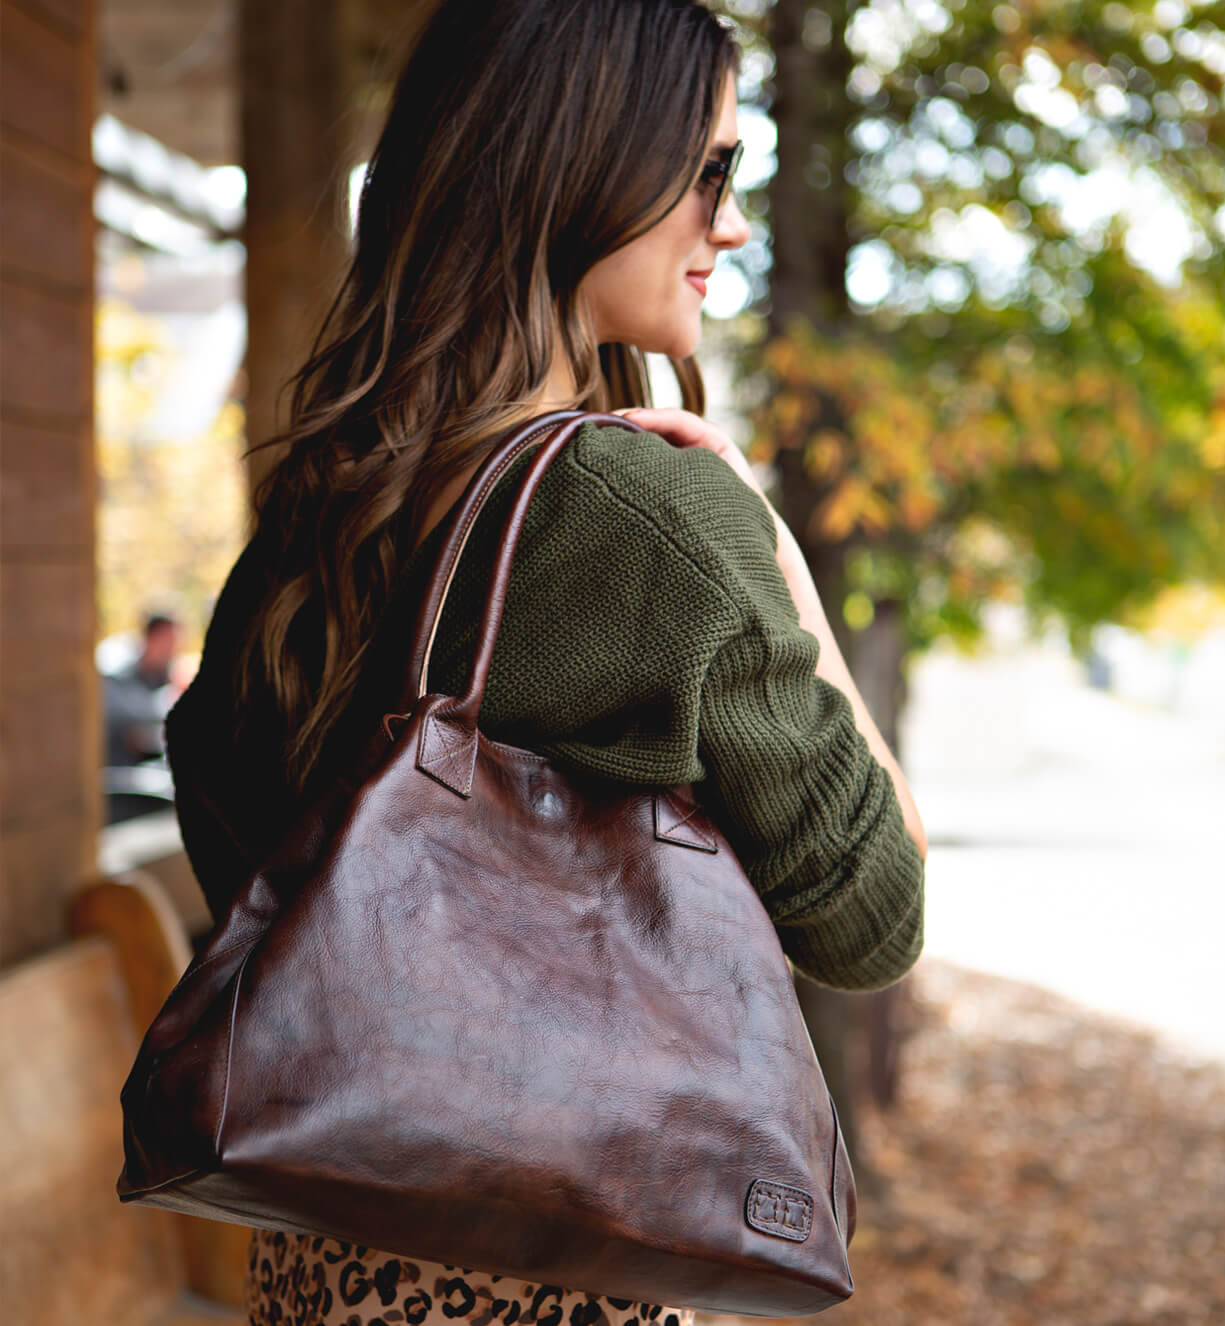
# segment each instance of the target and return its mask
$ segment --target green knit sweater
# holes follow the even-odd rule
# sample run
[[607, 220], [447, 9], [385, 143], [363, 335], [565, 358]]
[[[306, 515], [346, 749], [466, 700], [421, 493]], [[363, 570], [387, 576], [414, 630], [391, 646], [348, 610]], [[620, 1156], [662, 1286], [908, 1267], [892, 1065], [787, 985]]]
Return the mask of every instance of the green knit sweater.
[[[587, 425], [548, 470], [530, 506], [513, 569], [480, 721], [487, 736], [544, 753], [565, 767], [640, 786], [689, 782], [733, 845], [795, 965], [818, 981], [841, 988], [875, 988], [897, 979], [915, 962], [922, 944], [923, 864], [906, 830], [891, 782], [856, 730], [847, 698], [814, 674], [818, 642], [804, 630], [777, 564], [774, 524], [764, 504], [719, 457], [703, 449], [677, 449], [657, 435]], [[271, 704], [255, 706], [235, 736], [234, 663], [242, 632], [269, 578], [274, 554], [256, 538], [236, 564], [210, 623], [200, 674], [167, 720], [167, 738], [185, 844], [215, 915], [291, 824], [296, 803], [281, 772], [284, 737]], [[356, 753], [395, 696], [404, 671], [415, 610], [443, 537], [445, 519], [405, 561], [365, 659], [358, 696], [330, 739], [312, 780], [320, 787]], [[456, 574], [431, 661], [429, 690], [457, 694], [466, 679], [495, 543], [528, 454], [505, 475], [478, 520]]]

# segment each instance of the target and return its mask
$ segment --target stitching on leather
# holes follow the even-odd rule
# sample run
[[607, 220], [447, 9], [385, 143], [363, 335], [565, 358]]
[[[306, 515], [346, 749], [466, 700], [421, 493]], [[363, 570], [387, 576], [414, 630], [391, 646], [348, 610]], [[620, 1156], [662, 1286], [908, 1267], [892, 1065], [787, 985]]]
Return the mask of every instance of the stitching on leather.
[[447, 729], [431, 714], [426, 721], [419, 766], [453, 790], [465, 795], [471, 790], [472, 768], [475, 756], [474, 743], [461, 734], [455, 734]]
[[227, 1046], [226, 1067], [222, 1102], [213, 1141], [214, 1154], [220, 1159], [221, 1153], [221, 1137], [228, 1110], [228, 1100], [230, 1085], [233, 1047], [238, 999], [246, 966], [250, 960], [252, 953], [248, 953], [239, 968], [235, 978], [235, 988], [231, 1007]]
[[431, 716], [427, 738], [436, 749], [430, 751], [427, 758], [434, 762], [445, 764], [459, 764], [470, 751], [470, 741], [466, 741], [462, 734], [457, 734], [444, 726], [442, 722]]
[[[812, 1196], [802, 1190], [758, 1179], [750, 1186], [745, 1213], [747, 1222], [757, 1231], [798, 1242], [806, 1241], [812, 1227], [814, 1204]], [[801, 1219], [798, 1224], [788, 1222], [787, 1216], [798, 1212]], [[762, 1206], [768, 1203], [771, 1212], [781, 1209], [781, 1214], [762, 1214]]]
[[[698, 823], [691, 823], [700, 812], [697, 806], [684, 806], [677, 803], [668, 793], [659, 793], [656, 798], [656, 806], [673, 817], [673, 823], [657, 821], [657, 836], [664, 840], [713, 852], [718, 850], [717, 840]], [[683, 818], [677, 818], [684, 810]]]
[[[668, 828], [668, 833], [674, 833], [689, 826], [691, 822], [696, 814], [696, 808], [691, 808], [685, 816]], [[689, 831], [696, 836], [703, 836], [699, 827], [695, 825]], [[669, 807], [675, 811], [676, 807], [669, 802]]]
[[681, 832], [687, 828], [687, 821], [673, 827], [668, 833], [668, 836], [675, 841], [681, 841], [712, 850], [716, 847], [714, 840], [703, 832], [696, 826], [688, 827], [687, 832]]
[[426, 736], [427, 749], [424, 753], [424, 759], [434, 766], [445, 766], [453, 762], [457, 753], [452, 738], [431, 718]]

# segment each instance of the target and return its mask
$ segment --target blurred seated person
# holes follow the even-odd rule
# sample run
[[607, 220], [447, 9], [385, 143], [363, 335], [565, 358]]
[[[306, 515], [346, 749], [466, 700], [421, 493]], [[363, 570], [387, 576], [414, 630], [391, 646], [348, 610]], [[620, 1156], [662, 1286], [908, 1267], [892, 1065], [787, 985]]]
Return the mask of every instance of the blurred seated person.
[[180, 647], [182, 626], [174, 617], [161, 613], [152, 613], [144, 621], [141, 650], [132, 660], [103, 677], [105, 728], [105, 764], [112, 768], [136, 765], [163, 757], [163, 722], [179, 688], [172, 684], [172, 666]]

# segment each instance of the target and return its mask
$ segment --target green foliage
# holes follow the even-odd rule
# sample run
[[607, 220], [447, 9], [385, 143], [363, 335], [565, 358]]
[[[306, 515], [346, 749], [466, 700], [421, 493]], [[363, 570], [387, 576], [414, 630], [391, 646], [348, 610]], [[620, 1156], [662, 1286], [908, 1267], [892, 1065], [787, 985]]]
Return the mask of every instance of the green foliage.
[[822, 339], [801, 322], [763, 349], [775, 390], [758, 412], [755, 458], [767, 459], [779, 448], [799, 450], [817, 496], [805, 534], [811, 540], [853, 545], [846, 564], [849, 589], [906, 602], [911, 640], [920, 646], [939, 634], [972, 637], [983, 603], [1000, 596], [1024, 597], [1035, 615], [1057, 612], [1076, 634], [1149, 603], [1164, 586], [1193, 579], [1225, 579], [1225, 384], [1212, 346], [1225, 343], [1225, 320], [1218, 305], [1185, 299], [1157, 304], [1165, 316], [1151, 331], [1164, 352], [1130, 375], [1088, 343], [996, 336], [958, 347], [916, 340], [906, 354], [872, 335]]
[[[1138, 611], [1167, 586], [1193, 580], [1225, 582], [1225, 5], [1047, 0], [981, 5], [958, 0], [872, 0], [859, 6], [811, 5], [803, 30], [813, 49], [844, 39], [855, 59], [843, 99], [844, 142], [832, 145], [813, 132], [813, 150], [837, 164], [850, 188], [846, 238], [852, 300], [846, 316], [823, 318], [830, 299], [812, 298], [810, 318], [794, 320], [759, 349], [767, 382], [756, 418], [755, 456], [767, 461], [781, 448], [800, 452], [815, 496], [805, 538], [845, 548], [848, 590], [907, 603], [911, 641], [922, 646], [938, 634], [972, 637], [984, 602], [1002, 594], [1024, 599], [1035, 616], [1057, 613], [1080, 638], [1096, 623]], [[1167, 209], [1163, 279], [1142, 269], [1144, 218], [1128, 214], [1129, 201], [1144, 194]], [[858, 263], [877, 273], [875, 285], [854, 280]], [[824, 185], [814, 176], [809, 197], [818, 207]], [[844, 29], [832, 23], [850, 7]], [[758, 21], [754, 42], [770, 31]]]

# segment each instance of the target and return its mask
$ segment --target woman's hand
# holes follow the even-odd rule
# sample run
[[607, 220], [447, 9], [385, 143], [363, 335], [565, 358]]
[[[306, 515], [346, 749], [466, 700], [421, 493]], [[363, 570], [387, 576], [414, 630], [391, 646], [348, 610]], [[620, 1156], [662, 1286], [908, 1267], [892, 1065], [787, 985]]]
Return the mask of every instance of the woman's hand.
[[728, 435], [698, 415], [679, 409], [654, 409], [633, 407], [615, 411], [645, 429], [665, 437], [671, 443], [680, 448], [701, 446], [724, 458], [749, 487], [769, 502], [744, 454]]

